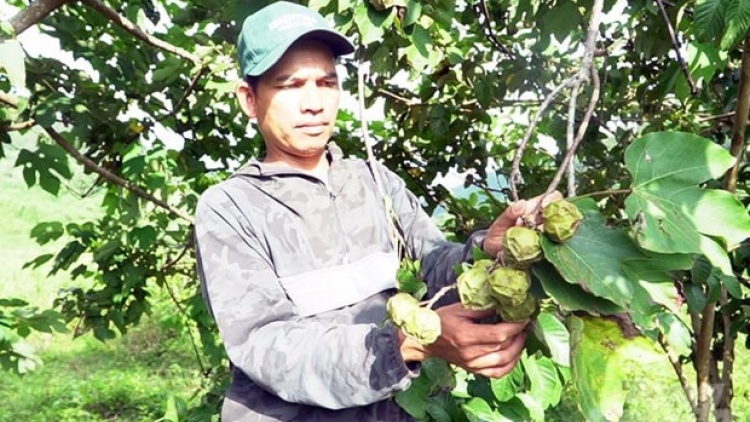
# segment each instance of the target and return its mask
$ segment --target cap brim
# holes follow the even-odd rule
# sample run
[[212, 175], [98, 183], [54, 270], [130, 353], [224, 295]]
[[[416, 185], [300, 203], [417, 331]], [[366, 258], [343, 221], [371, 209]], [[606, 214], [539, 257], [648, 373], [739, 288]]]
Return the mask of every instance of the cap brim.
[[331, 30], [319, 29], [302, 32], [295, 36], [290, 37], [288, 41], [281, 43], [261, 61], [251, 69], [245, 72], [245, 76], [259, 76], [269, 70], [273, 65], [277, 63], [288, 49], [297, 41], [304, 38], [315, 39], [325, 43], [330, 47], [335, 57], [352, 53], [355, 49], [352, 43], [344, 37], [336, 32]]

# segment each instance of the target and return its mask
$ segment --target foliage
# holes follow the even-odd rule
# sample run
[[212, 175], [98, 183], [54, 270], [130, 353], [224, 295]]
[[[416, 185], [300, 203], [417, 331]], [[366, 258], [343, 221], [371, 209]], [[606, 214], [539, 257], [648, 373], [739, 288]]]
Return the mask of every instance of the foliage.
[[[56, 195], [72, 176], [71, 163], [76, 159], [95, 177], [92, 188], [104, 189], [103, 214], [72, 223], [41, 222], [30, 234], [40, 242], [65, 240], [61, 251], [30, 263], [91, 281], [84, 287], [66, 289], [55, 308], [82, 333], [90, 331], [103, 340], [138, 324], [153, 306], [150, 283], [170, 293], [184, 317], [178, 322], [195, 327], [206, 376], [220, 392], [225, 361], [210, 318], [200, 298], [192, 261], [190, 216], [201, 193], [263, 149], [259, 136], [249, 132], [232, 95], [236, 72], [233, 56], [238, 21], [267, 2], [228, 1], [221, 9], [201, 0], [152, 0], [67, 2], [35, 21], [22, 0], [9, 1], [21, 11], [2, 27], [0, 46], [0, 159], [32, 127], [45, 133], [34, 146], [23, 145], [14, 163], [23, 167], [24, 180]], [[606, 1], [594, 62], [601, 83], [600, 98], [574, 162], [576, 190], [597, 200], [576, 201], [586, 217], [576, 237], [564, 245], [544, 244], [549, 263], [533, 267], [539, 286], [559, 308], [551, 316], [583, 311], [603, 315], [625, 312], [647, 337], [673, 345], [698, 372], [697, 403], [706, 384], [731, 386], [731, 359], [737, 334], [749, 329], [747, 212], [748, 172], [742, 161], [735, 191], [721, 190], [723, 173], [734, 161], [724, 150], [744, 151], [744, 128], [733, 144], [732, 112], [742, 121], [743, 77], [740, 44], [746, 40], [750, 13], [743, 0], [658, 1]], [[410, 189], [422, 197], [428, 211], [439, 209], [451, 237], [460, 240], [486, 225], [508, 204], [508, 181], [514, 154], [528, 129], [534, 134], [520, 162], [522, 198], [544, 192], [567, 150], [568, 125], [578, 124], [591, 88], [572, 103], [557, 98], [535, 127], [531, 120], [551, 91], [578, 69], [585, 52], [581, 43], [592, 15], [592, 0], [549, 2], [530, 0], [356, 2], [349, 0], [313, 0], [308, 3], [327, 15], [360, 46], [354, 57], [341, 60], [350, 76], [358, 70], [357, 58], [368, 59], [365, 103], [383, 118], [369, 123], [377, 157], [404, 177]], [[528, 353], [517, 374], [501, 382], [524, 384], [514, 395], [481, 392], [482, 380], [456, 379], [456, 394], [431, 396], [424, 414], [437, 420], [462, 412], [482, 420], [503, 401], [515, 404], [502, 406], [538, 420], [568, 376], [558, 367], [559, 382], [551, 382], [549, 362], [563, 359], [558, 355]], [[25, 21], [53, 39], [77, 64], [44, 54], [26, 56]], [[347, 154], [362, 155], [358, 118], [343, 108], [335, 140]], [[0, 354], [10, 350], [24, 332], [14, 312], [24, 307], [9, 297], [0, 309], [6, 342], [0, 343]], [[435, 180], [451, 172], [461, 174], [469, 196], [456, 195]], [[726, 394], [715, 403], [718, 417], [732, 407]], [[356, 93], [356, 77], [343, 79], [344, 90]], [[728, 367], [729, 378], [708, 379]], [[134, 25], [118, 25], [113, 13]], [[39, 0], [33, 6], [51, 5], [52, 0]], [[214, 395], [205, 402], [215, 411]], [[669, 29], [678, 32], [674, 47]]]

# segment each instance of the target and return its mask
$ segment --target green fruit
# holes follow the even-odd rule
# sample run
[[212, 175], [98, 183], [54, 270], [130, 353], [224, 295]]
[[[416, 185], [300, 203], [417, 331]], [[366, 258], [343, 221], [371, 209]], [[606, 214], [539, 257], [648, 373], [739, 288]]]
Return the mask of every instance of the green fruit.
[[434, 310], [422, 307], [418, 307], [411, 312], [406, 319], [405, 324], [401, 327], [405, 333], [407, 335], [423, 345], [428, 345], [436, 341], [441, 333], [441, 321], [439, 315]]
[[564, 242], [571, 238], [575, 233], [580, 222], [584, 217], [575, 205], [565, 200], [557, 200], [547, 205], [543, 211], [543, 227], [544, 231], [553, 241], [560, 242]]
[[[457, 285], [460, 301], [465, 308], [471, 310], [481, 310], [490, 309], [496, 306], [496, 301], [491, 297], [489, 286], [487, 282], [488, 276], [488, 269], [493, 262], [489, 260], [481, 260], [476, 262], [473, 266], [462, 273], [457, 280]], [[489, 266], [485, 261], [489, 261]]]
[[408, 293], [400, 292], [391, 297], [387, 302], [386, 307], [387, 315], [397, 327], [403, 327], [410, 314], [416, 309], [420, 307], [419, 301]]
[[523, 303], [526, 299], [531, 282], [529, 273], [524, 270], [504, 266], [500, 266], [495, 268], [489, 276], [490, 295], [501, 305], [513, 307]]
[[505, 264], [520, 268], [524, 268], [534, 262], [539, 261], [542, 257], [541, 237], [537, 231], [526, 227], [516, 226], [508, 229], [505, 233], [503, 239], [503, 259]]
[[538, 312], [538, 302], [532, 294], [527, 294], [525, 300], [516, 306], [503, 306], [499, 307], [498, 312], [503, 321], [510, 322], [516, 322], [525, 320], [533, 317]]

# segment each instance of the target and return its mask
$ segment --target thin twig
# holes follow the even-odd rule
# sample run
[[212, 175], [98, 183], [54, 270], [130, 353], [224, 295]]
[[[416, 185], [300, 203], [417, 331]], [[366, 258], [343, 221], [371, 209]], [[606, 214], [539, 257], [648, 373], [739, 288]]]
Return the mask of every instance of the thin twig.
[[75, 148], [59, 133], [54, 129], [45, 127], [44, 129], [52, 139], [86, 168], [99, 175], [106, 180], [120, 186], [166, 210], [172, 214], [192, 224], [194, 219], [180, 210], [173, 207], [145, 191], [131, 182], [120, 177], [102, 168]]
[[160, 117], [157, 121], [162, 121], [175, 115], [186, 101], [190, 93], [196, 88], [199, 81], [202, 76], [208, 71], [208, 67], [202, 67], [194, 76], [190, 84], [181, 97], [170, 112], [166, 115]]
[[520, 168], [520, 163], [528, 143], [547, 108], [551, 105], [553, 101], [572, 80], [575, 76], [571, 76], [554, 88], [541, 104], [525, 133], [521, 141], [520, 141], [513, 160], [511, 172], [509, 178], [509, 183], [513, 201], [518, 201], [519, 198], [517, 185], [524, 183]]
[[[568, 151], [572, 150], [575, 142], [575, 121], [577, 100], [580, 89], [580, 84], [576, 84], [570, 95], [568, 110], [568, 121], [566, 133], [566, 146]], [[569, 198], [575, 196], [576, 187], [575, 172], [575, 163], [571, 161], [571, 165], [567, 166], [567, 181], [568, 186], [567, 190]]]
[[484, 17], [483, 21], [484, 25], [487, 30], [491, 44], [501, 52], [509, 58], [513, 59], [513, 53], [506, 47], [500, 42], [492, 26], [492, 20], [490, 17], [488, 8], [485, 0], [480, 0], [478, 7], [480, 11]]
[[405, 242], [397, 226], [397, 215], [393, 209], [391, 201], [384, 189], [380, 172], [378, 168], [372, 146], [372, 142], [369, 135], [368, 122], [366, 116], [364, 85], [365, 72], [367, 71], [365, 67], [370, 65], [360, 61], [358, 67], [358, 97], [362, 135], [366, 150], [368, 163], [383, 202], [389, 225], [390, 237], [400, 260], [403, 252], [407, 251]]
[[681, 48], [678, 40], [675, 34], [675, 32], [668, 15], [664, 7], [662, 0], [655, 0], [659, 8], [661, 16], [666, 26], [679, 63], [683, 73], [690, 87], [692, 95], [695, 95], [698, 91], [697, 87], [692, 77], [689, 69], [684, 58], [683, 57], [680, 50]]
[[[207, 372], [201, 358], [201, 354], [197, 346], [195, 339], [189, 326], [186, 329], [190, 338], [192, 347], [201, 372], [205, 377], [211, 372]], [[193, 320], [182, 306], [181, 304], [174, 294], [170, 286], [166, 277], [164, 277], [163, 281], [164, 287], [173, 303], [174, 303], [180, 313], [181, 314], [187, 316], [189, 320]]]
[[29, 121], [15, 123], [0, 127], [0, 131], [8, 132], [17, 131], [21, 131], [32, 127], [36, 124], [35, 120], [27, 120]]
[[14, 108], [18, 108], [19, 100], [15, 97], [7, 93], [0, 91], [0, 103], [1, 103], [5, 104]]
[[610, 190], [600, 191], [583, 194], [576, 196], [579, 198], [599, 196], [609, 196], [621, 194], [629, 194], [633, 191], [630, 189], [621, 189], [617, 190]]
[[694, 414], [697, 414], [697, 406], [694, 392], [686, 375], [683, 370], [682, 365], [679, 360], [679, 357], [671, 347], [663, 333], [659, 329], [658, 337], [658, 341], [664, 351], [674, 370], [678, 378], [689, 403]]
[[400, 96], [383, 88], [378, 88], [378, 92], [379, 92], [396, 100], [404, 103], [410, 106], [421, 106], [425, 104], [411, 102], [413, 101], [410, 100], [410, 99]]
[[433, 306], [445, 295], [452, 290], [458, 288], [456, 283], [450, 285], [442, 287], [429, 301], [424, 302], [424, 306], [428, 309], [432, 309]]
[[112, 22], [116, 24], [131, 34], [136, 38], [148, 44], [186, 59], [192, 62], [197, 66], [202, 66], [201, 58], [181, 48], [166, 42], [146, 33], [133, 23], [105, 4], [98, 0], [80, 0], [81, 3], [99, 12]]
[[[581, 68], [576, 78], [574, 78], [575, 89], [578, 89], [586, 78], [587, 74], [591, 79], [593, 87], [589, 103], [578, 130], [574, 144], [567, 152], [560, 167], [546, 191], [545, 196], [551, 194], [556, 190], [565, 171], [572, 161], [574, 155], [582, 142], [599, 98], [600, 90], [600, 82], [597, 70], [593, 64], [593, 60], [595, 52], [597, 39], [599, 31], [600, 17], [603, 6], [603, 0], [595, 0], [592, 8], [591, 17], [587, 34], [584, 56]], [[538, 206], [542, 206], [544, 200], [540, 200]]]
[[701, 122], [699, 123], [715, 120], [721, 120], [729, 118], [734, 116], [736, 111], [732, 111], [730, 112], [718, 115], [705, 116], [697, 118], [697, 122]]

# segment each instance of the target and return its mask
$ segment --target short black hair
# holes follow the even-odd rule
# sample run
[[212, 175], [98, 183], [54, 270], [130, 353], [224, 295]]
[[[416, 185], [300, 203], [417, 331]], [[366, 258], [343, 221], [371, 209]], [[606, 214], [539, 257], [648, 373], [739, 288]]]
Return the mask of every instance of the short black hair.
[[246, 77], [245, 75], [244, 81], [249, 85], [253, 92], [253, 93], [257, 93], [257, 89], [259, 84], [259, 81], [260, 77], [258, 76], [247, 75]]

